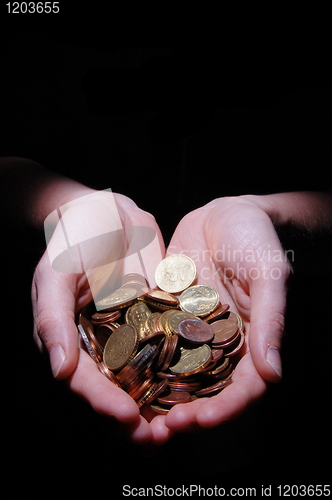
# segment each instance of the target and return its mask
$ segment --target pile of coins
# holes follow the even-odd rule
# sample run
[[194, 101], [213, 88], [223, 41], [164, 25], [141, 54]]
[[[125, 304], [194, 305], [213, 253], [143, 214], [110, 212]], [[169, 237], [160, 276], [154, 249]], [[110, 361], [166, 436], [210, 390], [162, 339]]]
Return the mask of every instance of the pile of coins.
[[232, 376], [235, 366], [234, 356], [239, 353], [245, 342], [242, 318], [236, 313], [229, 311], [229, 305], [220, 303], [218, 292], [211, 286], [194, 284], [197, 278], [196, 264], [189, 257], [180, 254], [167, 257], [157, 266], [155, 278], [158, 288], [152, 290], [148, 288], [144, 277], [133, 273], [125, 276], [119, 289], [96, 304], [98, 312], [94, 304], [90, 304], [81, 311], [78, 318], [78, 328], [84, 347], [97, 364], [100, 371], [110, 380], [129, 394], [140, 408], [143, 404], [148, 404], [156, 413], [166, 414], [173, 405], [192, 401], [196, 398], [215, 395], [232, 382]]

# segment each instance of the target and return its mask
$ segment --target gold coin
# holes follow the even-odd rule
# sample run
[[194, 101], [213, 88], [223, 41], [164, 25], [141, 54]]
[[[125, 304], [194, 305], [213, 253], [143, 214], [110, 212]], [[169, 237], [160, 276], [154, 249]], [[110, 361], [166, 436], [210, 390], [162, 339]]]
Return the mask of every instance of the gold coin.
[[217, 308], [219, 304], [219, 296], [217, 292], [213, 287], [206, 285], [195, 285], [197, 286], [192, 286], [183, 291], [179, 299], [180, 303], [180, 308], [184, 311], [188, 312], [197, 316], [201, 317], [205, 316], [209, 314]]
[[179, 323], [183, 320], [186, 319], [194, 319], [197, 317], [196, 316], [190, 313], [184, 311], [174, 310], [169, 314], [169, 315], [165, 317], [166, 329], [172, 334], [176, 333], [177, 334], [179, 333], [178, 328]]
[[158, 325], [158, 321], [161, 315], [161, 313], [159, 312], [154, 312], [147, 318], [146, 322], [146, 326], [149, 333], [150, 334], [154, 333], [158, 331], [159, 331], [157, 325]]
[[113, 292], [113, 293], [97, 302], [96, 301], [96, 306], [99, 311], [101, 309], [106, 310], [110, 310], [125, 307], [135, 302], [137, 295], [137, 290], [133, 288], [120, 288]]
[[160, 302], [169, 306], [176, 308], [178, 305], [178, 298], [171, 294], [162, 290], [152, 290], [144, 295], [144, 300], [150, 301], [149, 300], [153, 301], [153, 303], [158, 302]]
[[168, 310], [161, 314], [159, 321], [160, 328], [164, 331], [166, 335], [170, 336], [173, 334], [170, 328], [169, 323], [169, 318], [173, 315], [175, 311], [173, 310]]
[[132, 325], [124, 324], [113, 332], [106, 343], [103, 355], [103, 360], [106, 366], [111, 370], [117, 371], [124, 367], [134, 356], [136, 354], [139, 342], [137, 329]]
[[198, 372], [207, 366], [211, 359], [212, 355], [210, 347], [206, 344], [204, 344], [197, 348], [189, 349], [185, 348], [181, 348], [180, 354], [180, 358], [175, 364], [170, 366], [169, 368], [171, 372], [180, 375], [180, 374], [184, 376], [191, 375]]
[[149, 332], [147, 325], [147, 320], [152, 313], [151, 311], [145, 303], [140, 301], [133, 305], [127, 310], [125, 318], [127, 323], [135, 326], [138, 331], [139, 337], [141, 339], [145, 337]]
[[193, 284], [197, 276], [197, 270], [194, 261], [186, 255], [178, 254], [171, 255], [162, 260], [157, 266], [155, 274], [155, 279], [158, 286], [161, 290], [172, 293], [177, 293], [181, 292]]

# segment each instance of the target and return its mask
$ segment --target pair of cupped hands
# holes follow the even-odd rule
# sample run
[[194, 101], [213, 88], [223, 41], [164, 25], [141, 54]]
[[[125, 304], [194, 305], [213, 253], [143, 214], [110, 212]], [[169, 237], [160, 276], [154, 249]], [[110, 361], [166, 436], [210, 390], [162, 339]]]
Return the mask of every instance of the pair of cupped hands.
[[[74, 315], [92, 300], [91, 285], [93, 276], [88, 279], [86, 272], [62, 272], [53, 268], [49, 250], [53, 243], [60, 254], [67, 243], [59, 236], [65, 225], [83, 241], [87, 229], [92, 227], [103, 232], [102, 201], [85, 201], [69, 206], [60, 220], [56, 220], [48, 248], [37, 265], [32, 283], [32, 301], [34, 317], [34, 338], [40, 349], [48, 353], [53, 374], [56, 379], [65, 380], [72, 391], [85, 399], [96, 412], [109, 417], [115, 433], [137, 444], [161, 445], [178, 432], [193, 432], [217, 426], [236, 417], [264, 394], [269, 383], [281, 380], [281, 366], [280, 349], [283, 332], [287, 281], [291, 270], [270, 217], [256, 202], [256, 197], [249, 195], [216, 199], [186, 215], [179, 223], [166, 251], [160, 230], [153, 216], [139, 208], [131, 199], [119, 194], [112, 194], [125, 234], [127, 227], [145, 227], [154, 229], [162, 255], [184, 253], [195, 260], [198, 274], [197, 282], [211, 285], [218, 291], [221, 303], [228, 303], [232, 311], [239, 313], [244, 322], [246, 339], [241, 358], [233, 374], [233, 383], [213, 397], [199, 398], [189, 403], [175, 405], [167, 415], [157, 415], [148, 407], [139, 408], [131, 397], [101, 374], [96, 364], [84, 350], [78, 347], [78, 333]], [[123, 233], [119, 233], [108, 248], [99, 248], [103, 259], [110, 262], [125, 243]], [[152, 276], [160, 257], [155, 254], [152, 246], [145, 249], [144, 265]], [[126, 272], [136, 272], [135, 264], [128, 257]], [[94, 267], [90, 261], [85, 269]], [[98, 275], [93, 286], [98, 286]], [[94, 259], [93, 251], [89, 258]]]

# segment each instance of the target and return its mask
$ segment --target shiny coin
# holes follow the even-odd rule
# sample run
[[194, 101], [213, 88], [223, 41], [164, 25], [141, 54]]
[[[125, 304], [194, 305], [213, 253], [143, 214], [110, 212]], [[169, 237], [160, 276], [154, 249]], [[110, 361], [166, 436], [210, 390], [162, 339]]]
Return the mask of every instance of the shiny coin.
[[129, 273], [122, 277], [121, 287], [126, 286], [131, 284], [140, 285], [138, 286], [143, 287], [147, 286], [147, 282], [144, 276], [141, 275], [137, 273]]
[[138, 407], [140, 407], [144, 404], [149, 404], [157, 398], [164, 391], [168, 384], [167, 380], [163, 380], [161, 381], [152, 383], [149, 389], [148, 390], [137, 402]]
[[190, 375], [199, 372], [203, 368], [210, 362], [212, 356], [210, 347], [206, 344], [193, 349], [181, 348], [180, 355], [180, 359], [174, 364], [169, 367], [170, 371], [177, 374], [182, 375]]
[[228, 305], [230, 304], [220, 304], [214, 311], [207, 316], [204, 317], [204, 321], [205, 321], [209, 323], [218, 320], [216, 319], [221, 319], [221, 318], [228, 310], [230, 306]]
[[224, 352], [227, 357], [231, 357], [236, 355], [242, 348], [244, 344], [245, 340], [245, 336], [242, 331], [241, 333], [240, 331], [240, 335], [238, 340], [236, 344], [234, 344], [226, 349], [224, 349]]
[[202, 388], [202, 382], [199, 380], [192, 380], [192, 378], [188, 376], [184, 377], [180, 378], [182, 379], [176, 378], [178, 379], [168, 379], [168, 383], [169, 387], [172, 391], [184, 391], [190, 393], [192, 393]]
[[126, 315], [126, 319], [127, 323], [135, 326], [138, 331], [139, 337], [141, 339], [145, 337], [145, 335], [149, 333], [146, 322], [149, 317], [152, 313], [151, 311], [145, 303], [140, 301], [130, 307], [127, 311]]
[[107, 324], [103, 324], [105, 325], [100, 325], [96, 330], [96, 331], [95, 335], [102, 349], [104, 349], [107, 342], [110, 336], [116, 328], [114, 326]]
[[178, 328], [179, 323], [183, 320], [188, 319], [197, 319], [196, 316], [190, 313], [184, 311], [175, 310], [171, 311], [170, 311], [168, 315], [162, 315], [163, 319], [165, 323], [165, 327], [173, 334], [175, 333], [177, 334], [179, 333]]
[[137, 295], [137, 290], [134, 288], [127, 287], [129, 288], [120, 288], [108, 296], [95, 303], [98, 310], [110, 310], [125, 307], [135, 302]]
[[178, 335], [187, 340], [194, 343], [207, 343], [211, 341], [214, 336], [214, 332], [211, 326], [201, 320], [197, 318], [198, 319], [185, 319], [181, 321], [178, 325]]
[[119, 387], [122, 388], [121, 384], [120, 383], [116, 377], [112, 372], [112, 371], [108, 369], [104, 362], [101, 362], [97, 364], [99, 371], [105, 376], [113, 383]]
[[172, 406], [170, 405], [165, 405], [161, 403], [158, 403], [154, 401], [150, 406], [150, 407], [154, 412], [158, 414], [165, 415], [168, 413]]
[[240, 315], [237, 313], [230, 311], [226, 314], [228, 315], [227, 319], [230, 319], [238, 323], [240, 330], [244, 331], [244, 326], [243, 321]]
[[146, 327], [149, 333], [154, 333], [161, 330], [160, 329], [159, 326], [158, 321], [161, 315], [161, 313], [159, 312], [155, 312], [151, 314], [150, 314], [147, 319], [146, 322]]
[[135, 354], [137, 350], [139, 341], [137, 329], [132, 325], [125, 324], [121, 326], [111, 334], [105, 346], [103, 357], [103, 360], [107, 367], [111, 370], [117, 371], [124, 367], [132, 358]]
[[131, 379], [143, 372], [158, 353], [157, 345], [153, 345], [147, 344], [126, 364], [118, 374], [117, 372], [117, 377], [121, 384], [129, 384]]
[[226, 344], [235, 338], [238, 333], [238, 325], [235, 321], [228, 319], [221, 319], [223, 320], [218, 320], [210, 324], [213, 330], [215, 335], [212, 344], [213, 347], [222, 346]]
[[162, 331], [158, 331], [160, 332], [155, 332], [147, 335], [142, 339], [140, 339], [139, 348], [140, 349], [148, 343], [153, 344], [155, 343], [159, 345], [160, 341], [165, 338], [165, 333]]
[[228, 369], [231, 364], [229, 357], [222, 357], [224, 358], [220, 359], [216, 367], [215, 367], [210, 371], [204, 372], [204, 375], [213, 376], [218, 374]]
[[97, 363], [100, 361], [100, 358], [96, 351], [95, 347], [92, 342], [91, 344], [90, 338], [89, 338], [81, 324], [78, 325], [78, 330], [83, 341], [86, 349], [89, 354], [93, 360]]
[[169, 293], [162, 290], [151, 290], [150, 292], [144, 295], [144, 299], [148, 300], [147, 301], [151, 300], [155, 303], [156, 302], [160, 302], [169, 306], [173, 307], [177, 307], [179, 302], [177, 297]]
[[185, 255], [179, 254], [171, 255], [162, 260], [157, 266], [155, 274], [155, 279], [158, 287], [162, 290], [172, 293], [177, 293], [181, 292], [193, 284], [197, 276], [197, 271], [196, 266], [193, 260]]
[[79, 322], [78, 329], [80, 333], [81, 337], [88, 352], [92, 358], [96, 361], [101, 361], [103, 358], [103, 351], [99, 343], [94, 334], [94, 330], [92, 322], [81, 313], [79, 316]]
[[185, 311], [200, 317], [205, 316], [209, 314], [217, 308], [219, 304], [219, 296], [217, 292], [214, 288], [207, 285], [196, 285], [190, 287], [183, 291], [179, 299], [180, 304], [180, 308]]
[[232, 382], [231, 378], [227, 380], [223, 380], [216, 383], [208, 387], [199, 390], [195, 392], [196, 396], [202, 397], [203, 396], [210, 396], [218, 393], [223, 389], [232, 383]]
[[121, 315], [121, 313], [118, 309], [114, 311], [104, 312], [98, 312], [94, 313], [91, 317], [92, 322], [97, 325], [102, 324], [100, 323], [112, 322], [116, 321]]
[[157, 400], [160, 403], [168, 405], [174, 405], [189, 402], [191, 401], [191, 396], [188, 392], [182, 391], [172, 391], [167, 394], [164, 394], [158, 397]]
[[171, 362], [176, 349], [178, 340], [178, 336], [177, 335], [173, 335], [171, 336], [165, 336], [164, 344], [161, 350], [158, 362], [156, 368], [161, 370], [162, 371], [166, 371], [169, 366]]

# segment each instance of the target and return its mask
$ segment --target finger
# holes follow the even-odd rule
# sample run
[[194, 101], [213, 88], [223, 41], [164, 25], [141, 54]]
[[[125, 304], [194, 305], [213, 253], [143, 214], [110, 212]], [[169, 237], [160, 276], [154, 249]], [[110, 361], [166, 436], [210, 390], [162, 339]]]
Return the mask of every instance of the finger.
[[74, 314], [77, 289], [77, 276], [68, 274], [57, 273], [46, 263], [41, 261], [35, 273], [32, 289], [33, 304], [34, 312], [34, 337], [39, 347], [44, 346], [49, 354], [52, 372], [55, 378], [59, 379], [63, 379], [67, 377], [72, 373], [76, 366], [78, 358], [78, 337]]
[[287, 296], [286, 281], [289, 273], [280, 270], [280, 274], [274, 273], [278, 279], [273, 279], [272, 275], [265, 279], [253, 281], [250, 289], [251, 303], [250, 328], [249, 335], [249, 348], [251, 352], [254, 363], [260, 375], [266, 380], [270, 382], [280, 382], [282, 374], [282, 366], [280, 352], [282, 339], [284, 328], [284, 318], [286, 306], [286, 294]]
[[148, 443], [152, 437], [152, 433], [148, 423], [140, 414], [138, 406], [130, 396], [100, 373], [96, 364], [86, 352], [80, 349], [78, 363], [75, 371], [68, 381], [70, 389], [88, 402], [95, 411], [102, 415], [113, 418], [116, 422], [114, 429], [124, 438], [131, 440], [138, 444]]
[[88, 402], [97, 413], [113, 418], [116, 422], [114, 426], [116, 434], [137, 444], [145, 444], [151, 440], [152, 434], [149, 424], [140, 414], [137, 405], [133, 399], [121, 389], [108, 380], [99, 371], [95, 362], [91, 359], [87, 353], [80, 349], [77, 367], [75, 371], [69, 380], [69, 386], [71, 390]]
[[205, 400], [204, 405], [200, 406], [197, 411], [196, 420], [199, 425], [204, 428], [211, 428], [233, 419], [238, 416], [263, 395], [266, 389], [266, 383], [258, 374], [253, 364], [250, 354], [247, 354], [241, 359], [233, 376], [233, 383], [227, 387], [217, 395], [209, 399]]
[[152, 440], [155, 446], [156, 445], [162, 445], [166, 443], [173, 435], [174, 433], [167, 427], [165, 423], [165, 418], [167, 418], [163, 415], [159, 415], [154, 417], [150, 424], [153, 437]]
[[189, 403], [175, 405], [166, 416], [165, 421], [165, 425], [173, 432], [181, 432], [186, 430], [191, 429], [195, 426], [196, 422], [196, 415], [199, 407], [203, 405], [205, 401], [205, 398], [197, 399]]

